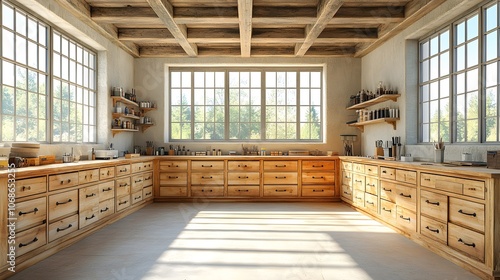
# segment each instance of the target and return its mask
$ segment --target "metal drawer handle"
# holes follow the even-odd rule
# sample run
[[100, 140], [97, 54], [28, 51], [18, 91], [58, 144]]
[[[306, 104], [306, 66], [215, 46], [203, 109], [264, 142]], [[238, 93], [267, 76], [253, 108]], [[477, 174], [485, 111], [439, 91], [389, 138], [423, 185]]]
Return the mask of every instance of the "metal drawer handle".
[[239, 179], [247, 179], [250, 177], [246, 176], [238, 176]]
[[356, 199], [361, 200], [363, 199], [360, 197], [355, 197]]
[[312, 179], [324, 179], [324, 176], [316, 177], [317, 176], [312, 176]]
[[105, 209], [101, 209], [100, 211], [101, 213], [104, 212], [108, 211], [109, 209], [107, 206]]
[[364, 181], [360, 180], [353, 180], [358, 183], [362, 183]]
[[393, 211], [391, 209], [387, 209], [384, 207], [382, 207], [382, 210], [390, 213]]
[[127, 168], [119, 170], [119, 172], [127, 172]]
[[382, 170], [382, 174], [383, 172], [384, 174], [388, 172], [386, 170]]
[[95, 195], [97, 194], [93, 193], [89, 195], [86, 195], [86, 198], [91, 198], [89, 197], [97, 196]]
[[288, 166], [286, 165], [275, 165], [275, 167], [279, 168]]
[[387, 189], [383, 187], [382, 189], [387, 192], [392, 192], [392, 189]]
[[127, 201], [117, 203], [119, 204], [117, 205], [122, 205], [128, 203], [128, 199]]
[[109, 187], [106, 189], [102, 189], [103, 192], [114, 190], [113, 189]]
[[57, 228], [56, 231], [58, 232], [66, 230], [72, 227], [74, 225], [70, 224], [66, 227], [64, 228]]
[[439, 229], [432, 229], [428, 226], [426, 226], [426, 230], [427, 229], [432, 232], [439, 233]]
[[142, 182], [142, 179], [138, 180], [133, 181], [136, 183]]
[[172, 179], [177, 179], [180, 177], [176, 176], [170, 176], [167, 178]]
[[373, 170], [369, 168], [368, 171], [372, 171]]
[[180, 166], [178, 165], [167, 165], [167, 167], [173, 167], [177, 168]]
[[324, 192], [324, 189], [318, 190], [313, 189], [312, 192]]
[[22, 189], [22, 191], [27, 191], [31, 190], [31, 186], [23, 186]]
[[146, 193], [146, 196], [153, 194], [151, 193], [153, 192], [150, 192]]
[[324, 165], [312, 165], [313, 168], [320, 168], [324, 167]]
[[152, 177], [149, 177], [145, 178], [145, 180], [150, 180], [151, 178]]
[[400, 193], [400, 197], [401, 196], [408, 198], [411, 198], [411, 194], [409, 195], [405, 195], [404, 193]]
[[124, 183], [126, 184], [120, 184], [119, 187], [124, 187], [128, 186], [128, 183]]
[[[70, 183], [71, 181], [71, 179], [67, 179], [67, 183]], [[64, 180], [62, 180], [61, 179], [60, 184], [64, 184]]]
[[458, 212], [465, 215], [476, 217], [476, 213], [470, 213], [464, 212], [461, 208]]
[[374, 202], [368, 201], [364, 201], [368, 204], [374, 205]]
[[[248, 165], [243, 165], [244, 168], [248, 167]], [[240, 165], [238, 165], [238, 167], [243, 167]]]
[[210, 176], [203, 176], [200, 178], [205, 179], [211, 179], [214, 177]]
[[208, 167], [209, 168], [214, 166], [212, 165], [201, 165], [201, 167]]
[[468, 243], [464, 242], [460, 237], [458, 240], [458, 242], [460, 242], [467, 246], [474, 247], [474, 249], [476, 245], [474, 244], [476, 243]]
[[476, 191], [476, 188], [471, 188], [473, 187], [467, 189], [471, 191]]
[[402, 215], [399, 216], [399, 217], [404, 220], [410, 221], [412, 219], [410, 217], [406, 218]]
[[441, 204], [438, 202], [432, 202], [428, 200], [424, 201], [428, 204], [430, 204], [438, 206]]
[[94, 214], [90, 217], [85, 217], [85, 220], [89, 220], [95, 218], [95, 214]]
[[344, 194], [349, 195], [351, 195], [351, 193], [344, 191]]
[[249, 192], [249, 190], [248, 189], [244, 190], [242, 190], [238, 189], [238, 192]]
[[[213, 190], [211, 189], [209, 190], [206, 191], [208, 192], [213, 192]], [[205, 192], [204, 188], [203, 190], [202, 188], [202, 192]]]
[[282, 190], [280, 190], [276, 189], [275, 192], [286, 192], [287, 190], [286, 189]]
[[275, 176], [276, 179], [286, 179], [286, 176]]
[[38, 238], [36, 237], [31, 241], [29, 242], [24, 244], [22, 243], [19, 244], [19, 246], [20, 248], [26, 246], [27, 246], [34, 243], [38, 241]]
[[366, 185], [368, 186], [375, 187], [376, 185], [375, 184], [371, 184], [367, 183]]
[[429, 178], [424, 178], [425, 181], [431, 181], [431, 179]]
[[137, 200], [143, 198], [141, 197], [143, 196], [138, 196], [133, 199]]
[[61, 205], [66, 204], [72, 202], [72, 199], [68, 199], [68, 201], [64, 202], [56, 202], [56, 205]]
[[25, 215], [31, 213], [37, 214], [36, 213], [38, 210], [38, 208], [34, 208], [32, 211], [24, 212], [20, 211], [19, 214], [19, 216]]

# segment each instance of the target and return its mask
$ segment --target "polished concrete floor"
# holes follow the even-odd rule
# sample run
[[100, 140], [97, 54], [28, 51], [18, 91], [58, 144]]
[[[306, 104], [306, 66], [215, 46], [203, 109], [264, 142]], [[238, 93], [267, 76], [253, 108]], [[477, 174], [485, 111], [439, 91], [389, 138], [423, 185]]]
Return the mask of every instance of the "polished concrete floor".
[[200, 201], [195, 203], [157, 203], [149, 205], [137, 212], [105, 228], [33, 266], [15, 275], [12, 279], [114, 279], [118, 280], [145, 279], [219, 280], [274, 279], [300, 280], [305, 279], [385, 279], [477, 279], [474, 275], [409, 240], [377, 222], [341, 203], [248, 203], [206, 202]]

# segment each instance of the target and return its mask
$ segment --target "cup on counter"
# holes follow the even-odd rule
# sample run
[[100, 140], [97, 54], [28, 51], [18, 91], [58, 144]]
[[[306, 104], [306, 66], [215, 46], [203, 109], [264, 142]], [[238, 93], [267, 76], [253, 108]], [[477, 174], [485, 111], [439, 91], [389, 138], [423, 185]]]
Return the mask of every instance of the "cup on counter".
[[445, 151], [444, 147], [441, 149], [434, 149], [434, 162], [437, 163], [443, 163], [444, 161], [444, 151]]
[[327, 151], [327, 155], [330, 156], [334, 155], [333, 154], [333, 151]]

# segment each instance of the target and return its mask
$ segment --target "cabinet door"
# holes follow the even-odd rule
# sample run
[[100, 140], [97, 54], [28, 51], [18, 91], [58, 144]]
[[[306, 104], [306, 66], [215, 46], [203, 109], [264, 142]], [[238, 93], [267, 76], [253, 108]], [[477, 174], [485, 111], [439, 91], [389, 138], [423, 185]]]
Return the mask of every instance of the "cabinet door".
[[99, 202], [101, 202], [115, 197], [115, 183], [114, 181], [110, 181], [108, 182], [107, 182], [99, 184], [99, 190], [98, 188], [99, 194]]
[[397, 187], [397, 191], [396, 202], [398, 206], [402, 206], [407, 209], [412, 211], [416, 211], [416, 188], [399, 185]]
[[49, 210], [48, 208], [49, 216], [49, 221], [51, 222], [56, 220], [61, 217], [71, 214], [76, 214], [78, 211], [78, 190], [73, 190], [58, 194], [49, 195]]
[[396, 204], [392, 202], [384, 200], [380, 200], [380, 214], [384, 219], [386, 221], [391, 223], [395, 223], [397, 221], [397, 217]]
[[416, 225], [417, 221], [415, 212], [409, 210], [399, 205], [396, 205], [397, 217], [397, 224], [400, 228], [410, 230], [408, 231], [415, 232], [416, 230]]
[[378, 179], [373, 177], [368, 177], [368, 175], [365, 179], [365, 190], [366, 192], [374, 195], [378, 195]]
[[78, 219], [78, 214], [76, 214], [60, 220], [50, 224], [49, 225], [48, 230], [49, 228], [49, 242], [51, 242], [66, 235], [75, 231], [79, 229], [78, 223], [79, 217]]
[[468, 229], [459, 226], [451, 223], [448, 223], [448, 245], [453, 248], [481, 261], [484, 262], [485, 256], [485, 239], [484, 235]]
[[397, 191], [397, 185], [394, 183], [380, 180], [380, 198], [394, 203], [396, 202], [396, 197], [398, 196]]
[[130, 177], [125, 177], [123, 178], [122, 178], [115, 180], [116, 196], [122, 196], [128, 194], [130, 194], [130, 188], [131, 186], [130, 181]]
[[98, 216], [99, 219], [102, 219], [114, 213], [115, 206], [114, 203], [114, 199], [109, 199], [99, 203], [99, 207]]
[[39, 198], [17, 203], [15, 208], [17, 216], [16, 225], [16, 231], [21, 231], [36, 225], [45, 224], [47, 219], [47, 213], [46, 198], [44, 197]]
[[473, 229], [484, 233], [485, 215], [485, 209], [484, 204], [481, 204], [457, 198], [451, 197], [449, 199], [449, 221], [459, 225]]
[[422, 235], [430, 238], [445, 244], [447, 243], [447, 238], [448, 234], [447, 229], [447, 223], [438, 221], [424, 216], [421, 216], [421, 218], [420, 231]]
[[364, 192], [365, 190], [365, 176], [363, 175], [357, 174], [353, 174], [353, 189], [356, 189]]
[[16, 256], [20, 256], [24, 254], [40, 247], [47, 243], [46, 234], [46, 225], [39, 225], [41, 226], [34, 227], [21, 232], [18, 234], [16, 234], [16, 241], [17, 247], [16, 252]]
[[439, 220], [443, 222], [448, 222], [448, 198], [446, 195], [438, 194], [429, 191], [421, 190], [420, 200], [421, 210], [421, 214], [426, 215], [434, 219]]
[[94, 185], [96, 186], [92, 186], [79, 189], [79, 208], [80, 212], [86, 210], [91, 209], [97, 206], [99, 202], [99, 185]]

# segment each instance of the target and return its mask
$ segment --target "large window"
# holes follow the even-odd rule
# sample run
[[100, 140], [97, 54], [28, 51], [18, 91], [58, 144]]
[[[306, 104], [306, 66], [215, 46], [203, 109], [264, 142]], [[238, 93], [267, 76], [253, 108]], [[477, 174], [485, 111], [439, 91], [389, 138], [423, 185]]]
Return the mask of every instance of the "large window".
[[2, 50], [0, 58], [1, 78], [0, 82], [1, 106], [0, 118], [2, 123], [0, 134], [0, 141], [25, 141], [74, 143], [79, 142], [96, 142], [96, 54], [92, 51], [17, 7], [2, 0], [2, 9], [1, 34]]
[[183, 140], [209, 140], [213, 141], [224, 140], [275, 141], [321, 141], [323, 112], [322, 105], [323, 93], [322, 68], [308, 69], [287, 68], [273, 69], [216, 69], [171, 68], [169, 73], [170, 87], [167, 98], [170, 102], [170, 141]]

